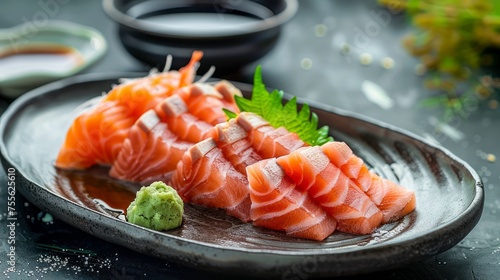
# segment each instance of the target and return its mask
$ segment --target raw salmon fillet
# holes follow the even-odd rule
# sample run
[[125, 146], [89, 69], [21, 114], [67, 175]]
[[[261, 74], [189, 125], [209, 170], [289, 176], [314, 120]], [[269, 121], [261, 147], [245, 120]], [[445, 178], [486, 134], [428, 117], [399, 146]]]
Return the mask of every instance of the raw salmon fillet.
[[228, 159], [236, 170], [246, 176], [246, 167], [259, 161], [263, 159], [262, 158], [253, 147], [251, 142], [248, 139], [248, 132], [245, 130], [238, 124], [236, 119], [232, 119], [225, 123], [221, 123], [215, 127], [214, 136], [216, 142], [218, 146], [222, 151], [223, 155]]
[[129, 129], [135, 122], [135, 118], [128, 115], [128, 109], [115, 101], [111, 101], [100, 104], [89, 112], [79, 116], [74, 120], [67, 133], [65, 141], [59, 153], [55, 163], [57, 167], [67, 169], [84, 169], [96, 164], [106, 165], [112, 163], [117, 156], [121, 149], [123, 141], [127, 137]]
[[[398, 220], [414, 210], [416, 205], [414, 192], [379, 176], [370, 170], [344, 142], [330, 142], [320, 146], [311, 147], [295, 134], [282, 127], [276, 129], [256, 113], [239, 112], [234, 96], [241, 96], [241, 91], [225, 80], [214, 84], [193, 83], [197, 65], [202, 56], [202, 52], [194, 52], [189, 64], [177, 71], [153, 72], [146, 77], [128, 80], [116, 86], [94, 106], [79, 115], [72, 123], [56, 160], [56, 166], [65, 169], [84, 169], [96, 164], [111, 165], [109, 175], [117, 179], [147, 184], [161, 179], [174, 187], [185, 202], [221, 209], [244, 222], [252, 222], [256, 226], [281, 231], [291, 236], [314, 240], [324, 240], [336, 230], [356, 234], [369, 234], [382, 224]], [[227, 121], [223, 108], [238, 114], [236, 118]]]
[[226, 121], [227, 117], [222, 109], [227, 109], [238, 114], [239, 109], [236, 105], [234, 98], [234, 96], [242, 96], [241, 91], [240, 91], [230, 83], [226, 81], [221, 81], [213, 86], [205, 83], [197, 83], [181, 88], [174, 93], [182, 98], [186, 104], [190, 113], [200, 119], [212, 125], [215, 125]]
[[[183, 153], [191, 146], [214, 135], [215, 129], [213, 125], [193, 114], [200, 110], [199, 107], [218, 105], [218, 110], [209, 115], [224, 115], [222, 108], [230, 102], [223, 103], [220, 99], [216, 99], [211, 102], [199, 102], [189, 106], [183, 98], [177, 92], [166, 98], [155, 106], [155, 110], [150, 110], [144, 114], [130, 131], [129, 135], [126, 139], [119, 155], [114, 162], [110, 171], [110, 176], [122, 180], [137, 182], [144, 184], [153, 180], [161, 180], [168, 181], [170, 175], [176, 168], [177, 163], [181, 160]], [[202, 101], [212, 97], [208, 94], [201, 94], [195, 98]], [[216, 88], [211, 88], [221, 99], [224, 95], [216, 93]], [[230, 87], [227, 82], [223, 87]], [[192, 86], [186, 86], [187, 90]]]
[[212, 135], [214, 126], [205, 121], [201, 120], [190, 112], [188, 107], [184, 100], [177, 95], [172, 95], [158, 104], [155, 109], [161, 120], [166, 123], [171, 131], [177, 135], [180, 139], [194, 143], [196, 143], [209, 137]]
[[297, 186], [297, 188], [308, 193], [313, 200], [333, 217], [338, 221], [337, 229], [344, 232], [358, 234], [368, 234], [381, 225], [383, 216], [381, 211], [377, 207], [373, 201], [363, 191], [357, 187], [343, 171], [331, 163], [329, 158], [323, 152], [321, 147], [320, 146], [299, 148], [288, 155], [277, 158], [277, 162], [284, 172]]
[[[259, 116], [251, 113], [240, 113], [236, 118], [216, 125], [212, 137], [195, 144], [183, 157], [172, 177], [171, 184], [178, 192], [184, 201], [202, 205], [225, 209], [227, 213], [244, 221], [250, 221], [250, 196], [247, 175], [247, 167], [269, 157], [273, 157], [281, 153], [289, 153], [289, 149], [301, 147], [305, 145], [297, 136], [283, 129], [279, 129], [279, 133], [271, 133], [271, 129], [277, 130]], [[217, 201], [214, 195], [209, 195], [217, 190], [218, 195], [223, 192], [224, 198], [229, 201]], [[255, 137], [252, 131], [259, 128], [266, 128], [267, 132]], [[264, 146], [256, 141], [265, 141], [268, 145]], [[228, 192], [225, 188], [233, 188], [234, 193]], [[258, 122], [258, 127], [251, 126]], [[229, 195], [238, 195], [233, 198]], [[254, 148], [260, 146], [260, 150]]]
[[55, 163], [58, 168], [71, 169], [84, 169], [96, 164], [111, 165], [117, 157], [130, 128], [142, 114], [156, 106], [160, 101], [169, 96], [177, 89], [192, 83], [194, 79], [195, 67], [202, 56], [202, 52], [194, 52], [189, 64], [178, 71], [169, 71], [162, 73], [153, 73], [146, 77], [128, 80], [116, 86], [93, 107], [79, 115], [73, 122], [67, 133]]
[[385, 179], [370, 171], [360, 158], [354, 155], [349, 147], [344, 142], [329, 142], [320, 147], [310, 147], [302, 148], [292, 152], [288, 156], [279, 157], [277, 161], [287, 175], [296, 183], [298, 188], [308, 191], [309, 195], [331, 215], [337, 219], [337, 230], [351, 233], [362, 234], [369, 233], [382, 224], [397, 220], [414, 210], [416, 205], [414, 192], [399, 185], [389, 180]]
[[357, 186], [368, 195], [381, 211], [383, 215], [383, 223], [386, 223], [398, 220], [414, 210], [416, 206], [416, 198], [414, 192], [401, 186], [370, 171], [360, 158], [355, 155], [346, 143], [342, 142], [330, 142], [323, 145], [321, 148], [326, 155], [335, 166], [341, 169], [346, 176]]
[[110, 176], [117, 179], [148, 184], [154, 181], [168, 181], [177, 164], [181, 159], [183, 155], [193, 143], [181, 140], [173, 133], [169, 130], [167, 125], [161, 122], [154, 110], [149, 110], [139, 118], [129, 131], [129, 135], [125, 140], [121, 150], [117, 158], [114, 162], [109, 172]]
[[251, 202], [251, 218], [256, 226], [285, 231], [291, 235], [308, 239], [321, 240], [327, 237], [335, 228], [326, 234], [321, 223], [317, 222], [317, 229], [311, 230], [305, 235], [293, 235], [288, 228], [299, 222], [295, 219], [305, 219], [301, 211], [318, 214], [320, 209], [331, 219], [336, 222], [336, 229], [343, 232], [357, 234], [369, 234], [382, 224], [396, 220], [409, 213], [415, 209], [415, 193], [369, 171], [360, 158], [356, 157], [344, 142], [330, 142], [321, 146], [307, 147], [302, 147], [278, 158], [261, 161], [247, 167], [249, 182]]
[[248, 140], [259, 154], [265, 159], [270, 158], [277, 157], [288, 154], [292, 151], [304, 146], [309, 146], [300, 139], [296, 133], [290, 132], [283, 127], [275, 128], [267, 121], [257, 114], [246, 112], [241, 112], [236, 119], [237, 122], [244, 130], [248, 132]]
[[331, 216], [311, 198], [307, 191], [299, 188], [295, 184], [283, 171], [283, 169], [277, 164], [275, 159], [267, 159], [259, 162], [248, 167], [247, 171], [250, 189], [250, 195], [252, 203], [250, 212], [250, 216], [255, 226], [281, 231], [285, 231], [287, 235], [314, 240], [323, 240], [336, 230], [337, 221]]
[[227, 214], [236, 217], [245, 222], [250, 220], [249, 212], [250, 208], [250, 201], [248, 187], [248, 181], [246, 177], [235, 169], [232, 165], [222, 154], [221, 150], [211, 137], [192, 146], [184, 155], [175, 172], [172, 177], [170, 184], [178, 193], [184, 201], [205, 206], [224, 209]]
[[173, 70], [161, 72], [151, 72], [149, 76], [132, 79], [128, 79], [123, 83], [114, 87], [109, 93], [105, 95], [103, 102], [110, 101], [118, 101], [130, 110], [130, 115], [133, 115], [137, 118], [150, 109], [154, 108], [160, 101], [174, 93], [178, 89], [189, 85], [193, 83], [196, 72], [197, 65], [204, 54], [199, 51], [194, 51], [188, 64], [177, 71]]

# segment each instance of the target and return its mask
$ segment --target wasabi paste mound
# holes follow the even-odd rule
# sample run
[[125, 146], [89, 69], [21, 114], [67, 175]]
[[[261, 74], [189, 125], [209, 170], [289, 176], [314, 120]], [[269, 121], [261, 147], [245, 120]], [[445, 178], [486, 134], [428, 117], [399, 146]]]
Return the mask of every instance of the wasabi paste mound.
[[143, 187], [137, 192], [135, 200], [130, 205], [127, 209], [127, 213], [126, 217], [129, 222], [141, 226], [160, 231], [172, 229], [180, 226], [182, 222], [182, 217], [184, 209], [183, 201], [177, 193], [176, 190], [162, 182], [155, 182], [147, 187]]

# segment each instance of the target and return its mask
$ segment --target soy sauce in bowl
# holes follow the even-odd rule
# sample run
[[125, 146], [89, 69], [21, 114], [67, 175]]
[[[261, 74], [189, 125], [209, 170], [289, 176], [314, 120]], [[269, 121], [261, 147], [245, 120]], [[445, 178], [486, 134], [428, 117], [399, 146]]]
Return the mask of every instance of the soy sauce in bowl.
[[241, 15], [227, 14], [221, 15], [213, 13], [192, 13], [171, 13], [155, 15], [149, 17], [143, 18], [146, 21], [164, 28], [174, 29], [186, 34], [192, 34], [196, 32], [212, 32], [216, 30], [220, 32], [234, 32], [243, 31], [249, 23], [256, 23], [259, 19], [253, 17]]
[[8, 28], [0, 29], [0, 96], [13, 99], [38, 86], [76, 74], [97, 61], [103, 56], [107, 48], [107, 44], [104, 37], [99, 31], [87, 26], [76, 24], [71, 22], [56, 20], [49, 20], [44, 26], [36, 26], [29, 21], [22, 24]]
[[261, 58], [274, 48], [278, 41], [282, 26], [295, 15], [298, 8], [297, 0], [272, 0], [267, 1], [259, 0], [238, 1], [230, 0], [193, 0], [189, 1], [179, 0], [160, 1], [150, 0], [103, 0], [103, 7], [106, 12], [118, 25], [119, 37], [125, 48], [131, 55], [153, 67], [161, 68], [166, 56], [170, 54], [174, 58], [172, 67], [177, 68], [187, 64], [193, 50], [200, 50], [205, 53], [201, 63], [200, 72], [214, 65], [219, 73], [227, 73], [238, 69]]
[[0, 51], [0, 76], [4, 77], [21, 75], [30, 73], [45, 72], [49, 72], [64, 73], [82, 64], [84, 60], [83, 56], [75, 49], [61, 45], [35, 45], [27, 48], [23, 48], [16, 51], [12, 50], [2, 53]]

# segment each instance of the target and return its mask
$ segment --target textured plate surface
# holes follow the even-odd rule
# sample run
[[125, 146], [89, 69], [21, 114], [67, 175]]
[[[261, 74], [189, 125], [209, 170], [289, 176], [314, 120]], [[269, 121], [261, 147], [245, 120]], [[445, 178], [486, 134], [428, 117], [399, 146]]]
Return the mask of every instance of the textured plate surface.
[[[157, 232], [127, 223], [101, 207], [94, 198], [104, 201], [111, 207], [122, 209], [130, 203], [138, 186], [120, 183], [107, 177], [105, 168], [95, 168], [82, 172], [57, 171], [52, 165], [78, 107], [81, 103], [110, 89], [118, 78], [132, 75], [121, 74], [77, 76], [36, 89], [15, 101], [3, 115], [0, 124], [2, 159], [5, 168], [13, 166], [20, 175], [16, 187], [31, 202], [70, 224], [103, 239], [119, 244], [137, 251], [202, 269], [213, 269], [259, 276], [286, 276], [301, 271], [309, 276], [336, 276], [357, 274], [393, 268], [421, 260], [451, 248], [466, 236], [480, 219], [483, 203], [483, 187], [479, 176], [468, 165], [449, 152], [402, 130], [340, 110], [310, 103], [323, 124], [327, 124], [336, 140], [344, 141], [377, 173], [415, 191], [417, 199], [416, 211], [397, 222], [385, 225], [370, 235], [359, 236], [335, 233], [323, 242], [315, 242], [287, 237], [281, 233], [258, 228], [240, 222], [217, 210], [187, 206], [184, 222], [180, 228], [165, 232]], [[246, 93], [252, 86], [236, 83]]]

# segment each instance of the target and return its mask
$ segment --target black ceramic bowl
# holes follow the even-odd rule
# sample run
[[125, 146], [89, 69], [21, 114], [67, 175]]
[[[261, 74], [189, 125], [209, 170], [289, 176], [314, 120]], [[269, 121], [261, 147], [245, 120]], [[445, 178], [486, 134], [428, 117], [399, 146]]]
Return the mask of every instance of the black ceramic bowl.
[[179, 68], [187, 63], [193, 50], [201, 50], [205, 53], [201, 64], [200, 72], [214, 65], [219, 73], [233, 71], [262, 57], [270, 51], [276, 44], [279, 37], [281, 26], [295, 14], [298, 8], [297, 0], [170, 0], [166, 1], [158, 0], [103, 0], [103, 6], [106, 13], [119, 24], [119, 34], [124, 46], [130, 54], [153, 67], [162, 67], [168, 54], [173, 56], [172, 68]]

